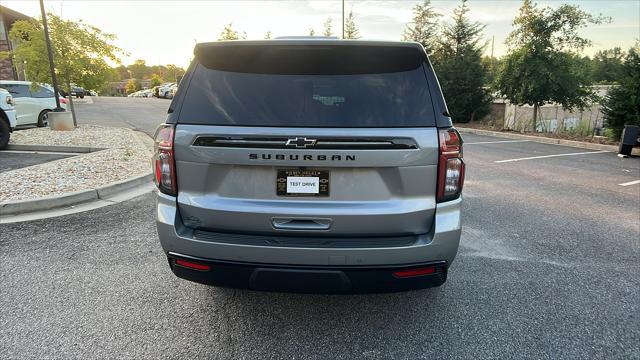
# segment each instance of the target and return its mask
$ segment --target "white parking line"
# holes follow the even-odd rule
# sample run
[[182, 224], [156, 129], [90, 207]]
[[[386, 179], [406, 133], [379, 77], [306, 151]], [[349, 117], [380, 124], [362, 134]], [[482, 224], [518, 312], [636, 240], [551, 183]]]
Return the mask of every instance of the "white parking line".
[[529, 142], [529, 140], [509, 140], [505, 141], [496, 141], [476, 142], [464, 142], [464, 145], [468, 145], [485, 144], [507, 143], [514, 143], [525, 142]]
[[606, 153], [609, 151], [595, 151], [591, 152], [585, 152], [573, 153], [557, 154], [540, 156], [528, 157], [511, 159], [495, 161], [495, 163], [501, 163], [514, 162], [526, 160], [541, 159], [545, 158], [558, 157], [569, 156], [582, 155], [589, 154]]
[[632, 181], [624, 183], [619, 184], [617, 185], [624, 186], [628, 186], [638, 184], [640, 184], [640, 180], [634, 180], [636, 181]]

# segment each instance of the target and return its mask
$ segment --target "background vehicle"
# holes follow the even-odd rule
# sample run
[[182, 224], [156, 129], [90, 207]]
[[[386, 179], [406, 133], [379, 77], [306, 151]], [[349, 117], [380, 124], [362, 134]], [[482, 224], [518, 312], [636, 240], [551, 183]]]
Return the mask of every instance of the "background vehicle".
[[415, 289], [441, 285], [457, 252], [461, 232], [460, 217], [464, 171], [461, 137], [453, 127], [438, 83], [423, 47], [416, 43], [328, 40], [306, 40], [239, 41], [198, 44], [190, 70], [170, 106], [168, 120], [156, 133], [155, 180], [159, 191], [156, 215], [160, 241], [175, 275], [200, 283], [263, 290], [314, 292], [367, 292]]
[[171, 92], [171, 87], [176, 84], [174, 83], [167, 83], [160, 85], [158, 89], [158, 97], [163, 98], [169, 98], [169, 96]]
[[178, 86], [177, 84], [173, 84], [170, 88], [169, 92], [167, 96], [170, 99], [172, 99], [177, 91]]
[[[6, 81], [4, 80], [0, 82], [0, 87], [6, 89], [12, 95], [15, 106], [17, 117], [17, 126], [34, 125], [41, 127], [48, 126], [48, 117], [47, 113], [55, 109], [56, 105], [53, 89], [48, 84], [34, 84], [28, 81]], [[67, 100], [60, 97], [61, 107], [66, 108]]]
[[11, 95], [7, 90], [0, 88], [0, 149], [4, 149], [8, 143], [10, 138], [10, 134], [16, 126], [16, 112], [14, 106], [13, 99]]
[[86, 93], [85, 89], [84, 89], [81, 87], [76, 86], [72, 86], [71, 89], [71, 96], [75, 96], [77, 98], [81, 98], [81, 99], [85, 97]]

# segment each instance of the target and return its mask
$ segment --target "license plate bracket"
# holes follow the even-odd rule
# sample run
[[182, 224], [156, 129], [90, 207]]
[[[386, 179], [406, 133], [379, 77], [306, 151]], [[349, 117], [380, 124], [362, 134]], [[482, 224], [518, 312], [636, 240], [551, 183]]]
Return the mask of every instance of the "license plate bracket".
[[329, 196], [329, 171], [313, 169], [277, 169], [276, 192], [277, 196], [310, 197], [325, 197]]

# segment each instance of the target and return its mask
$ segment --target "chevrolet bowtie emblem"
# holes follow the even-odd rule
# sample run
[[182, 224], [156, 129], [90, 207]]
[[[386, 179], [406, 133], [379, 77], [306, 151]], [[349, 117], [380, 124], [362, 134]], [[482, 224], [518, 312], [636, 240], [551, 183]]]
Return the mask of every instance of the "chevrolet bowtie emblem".
[[295, 138], [288, 139], [285, 145], [291, 147], [300, 148], [304, 148], [315, 145], [317, 141], [316, 139], [300, 138], [297, 137]]

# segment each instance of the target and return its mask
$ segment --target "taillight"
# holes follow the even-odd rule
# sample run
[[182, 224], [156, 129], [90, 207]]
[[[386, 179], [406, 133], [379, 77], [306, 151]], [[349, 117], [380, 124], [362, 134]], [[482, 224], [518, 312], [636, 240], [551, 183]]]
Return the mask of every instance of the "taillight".
[[154, 181], [158, 189], [163, 193], [169, 195], [176, 196], [177, 192], [176, 176], [175, 171], [175, 164], [173, 148], [174, 134], [174, 126], [169, 124], [161, 124], [157, 130], [155, 136], [155, 141], [153, 161], [154, 173]]
[[61, 104], [68, 104], [68, 100], [65, 98], [59, 98]]
[[461, 193], [464, 181], [465, 165], [463, 158], [463, 141], [457, 130], [450, 128], [439, 130], [439, 158], [438, 175], [437, 202], [442, 202], [452, 200], [458, 198]]

